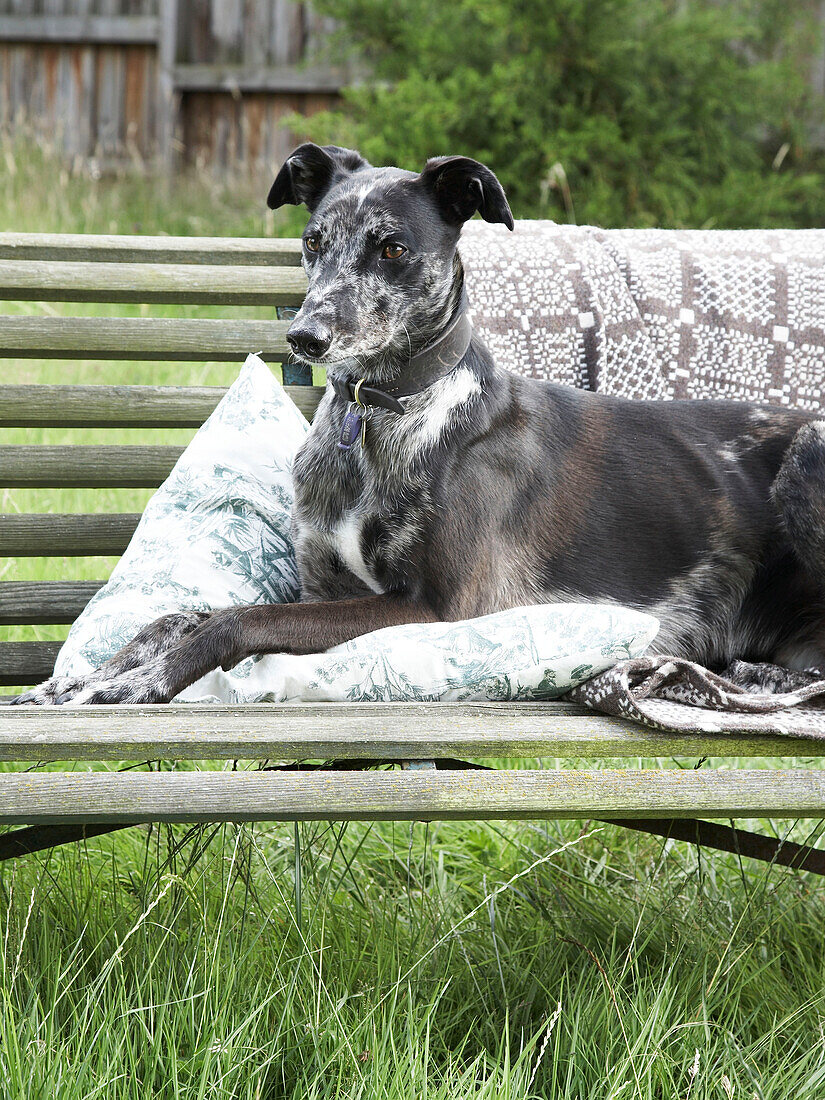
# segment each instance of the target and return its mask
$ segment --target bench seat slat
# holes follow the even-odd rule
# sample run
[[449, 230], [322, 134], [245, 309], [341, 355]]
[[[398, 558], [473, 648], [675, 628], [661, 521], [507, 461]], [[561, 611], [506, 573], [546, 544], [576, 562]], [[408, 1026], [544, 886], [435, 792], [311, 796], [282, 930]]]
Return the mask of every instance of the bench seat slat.
[[0, 686], [13, 686], [37, 683], [51, 676], [55, 661], [62, 643], [58, 642], [0, 642]]
[[301, 241], [293, 238], [170, 237], [164, 236], [64, 234], [50, 234], [2, 232], [0, 236], [0, 259], [13, 260], [132, 263], [137, 262], [166, 263], [298, 266], [301, 261]]
[[119, 555], [124, 551], [141, 518], [139, 513], [93, 514], [0, 514], [0, 557], [46, 557]]
[[0, 316], [0, 357], [186, 361], [241, 361], [250, 352], [260, 352], [267, 361], [282, 361], [290, 352], [284, 336], [289, 322], [272, 320], [147, 318], [113, 318], [57, 316]]
[[163, 482], [182, 453], [183, 447], [165, 445], [153, 446], [132, 445], [88, 446], [77, 445], [57, 446], [13, 445], [0, 448], [0, 486], [8, 488], [32, 487], [71, 488], [106, 487], [128, 488], [157, 487]]
[[0, 582], [0, 625], [19, 624], [61, 624], [72, 623], [83, 610], [89, 601], [105, 582], [97, 581], [69, 582], [58, 581], [48, 582]]
[[0, 259], [0, 300], [129, 303], [169, 303], [194, 304], [300, 306], [306, 292], [306, 278], [302, 269], [284, 266], [262, 266], [244, 267], [204, 264], [164, 264], [142, 263], [110, 264]]
[[[78, 427], [197, 427], [210, 415], [226, 391], [223, 387], [189, 387], [70, 385], [0, 385], [0, 428], [45, 426]], [[309, 420], [324, 392], [323, 387], [307, 386], [287, 386], [285, 391]]]
[[454, 771], [430, 769], [398, 772], [238, 771], [234, 772], [8, 773], [0, 775], [0, 822], [38, 824], [84, 822], [107, 823], [168, 822], [282, 820], [419, 820], [501, 818], [688, 818], [781, 817], [818, 818], [825, 816], [825, 773], [816, 770], [666, 771], [615, 770], [593, 771]]
[[440, 759], [456, 757], [560, 757], [567, 758], [825, 755], [825, 742], [785, 737], [666, 732], [615, 719], [567, 703], [371, 703], [236, 704], [235, 706], [172, 704], [160, 707], [97, 707], [78, 710], [66, 708], [0, 707], [0, 759], [21, 761], [70, 759], [125, 760], [153, 758], [202, 760], [265, 759], [296, 761], [311, 759]]

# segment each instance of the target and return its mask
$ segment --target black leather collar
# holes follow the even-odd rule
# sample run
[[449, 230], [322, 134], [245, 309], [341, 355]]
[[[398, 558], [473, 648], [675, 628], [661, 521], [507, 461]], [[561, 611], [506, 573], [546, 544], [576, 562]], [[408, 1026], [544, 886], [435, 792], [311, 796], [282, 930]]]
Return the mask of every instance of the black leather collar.
[[370, 385], [365, 380], [337, 378], [329, 379], [336, 394], [347, 402], [356, 402], [363, 406], [377, 406], [402, 414], [406, 411], [399, 399], [421, 392], [454, 369], [465, 355], [472, 336], [472, 326], [469, 318], [466, 294], [462, 293], [458, 313], [446, 331], [435, 341], [410, 358], [397, 381], [386, 384], [381, 388]]

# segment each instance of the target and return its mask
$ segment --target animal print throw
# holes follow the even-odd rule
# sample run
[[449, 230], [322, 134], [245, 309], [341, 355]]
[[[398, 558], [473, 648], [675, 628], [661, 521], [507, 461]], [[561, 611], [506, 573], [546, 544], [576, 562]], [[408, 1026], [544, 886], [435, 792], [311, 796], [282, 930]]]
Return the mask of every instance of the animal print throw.
[[808, 409], [822, 409], [825, 378], [825, 230], [684, 231], [668, 230], [604, 230], [587, 226], [564, 226], [545, 221], [518, 221], [514, 232], [476, 220], [465, 227], [461, 243], [474, 324], [498, 360], [517, 373], [635, 399], [730, 398]]
[[736, 681], [718, 675], [690, 661], [664, 656], [643, 657], [623, 661], [571, 691], [566, 698], [616, 717], [632, 719], [657, 729], [690, 733], [777, 734], [796, 737], [825, 738], [825, 680], [803, 673], [795, 673], [772, 665], [735, 663]]
[[[685, 231], [661, 230], [610, 230], [519, 220], [513, 233], [482, 222], [468, 223], [460, 243], [475, 326], [500, 362], [520, 374], [635, 399], [728, 398], [815, 410], [825, 407], [825, 230]], [[825, 682], [765, 665], [738, 665], [735, 683], [689, 662], [665, 657], [642, 657], [620, 663], [574, 690], [570, 697], [593, 708], [662, 729], [825, 737]]]

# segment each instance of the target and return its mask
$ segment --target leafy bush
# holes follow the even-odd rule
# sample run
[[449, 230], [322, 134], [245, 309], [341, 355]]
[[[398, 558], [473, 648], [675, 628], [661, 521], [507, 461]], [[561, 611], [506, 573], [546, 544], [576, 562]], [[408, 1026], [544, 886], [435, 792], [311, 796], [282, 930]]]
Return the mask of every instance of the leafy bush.
[[821, 224], [825, 207], [825, 155], [811, 147], [812, 121], [824, 105], [812, 93], [808, 69], [819, 39], [812, 0], [789, 5], [782, 0], [318, 0], [316, 6], [339, 19], [343, 38], [363, 58], [374, 79], [346, 90], [343, 108], [316, 116], [308, 127], [316, 140], [334, 140], [357, 147], [374, 163], [418, 168], [429, 155], [460, 152], [488, 162], [502, 179], [516, 214], [606, 225], [730, 227]]

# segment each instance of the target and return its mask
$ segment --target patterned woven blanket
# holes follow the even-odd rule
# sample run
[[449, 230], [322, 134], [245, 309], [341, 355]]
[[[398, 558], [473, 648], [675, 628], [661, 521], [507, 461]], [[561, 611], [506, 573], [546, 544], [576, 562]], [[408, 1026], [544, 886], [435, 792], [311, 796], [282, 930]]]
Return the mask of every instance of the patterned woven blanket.
[[823, 408], [825, 372], [825, 230], [705, 231], [609, 230], [519, 220], [514, 233], [479, 221], [466, 225], [461, 245], [475, 325], [499, 361], [518, 373], [632, 398], [734, 398], [811, 409]]
[[[513, 233], [476, 221], [466, 226], [461, 245], [475, 325], [501, 364], [525, 375], [635, 399], [730, 398], [815, 410], [825, 407], [825, 230], [707, 231], [611, 230], [520, 221]], [[656, 728], [683, 731], [774, 733], [815, 738], [825, 737], [825, 680], [764, 666], [740, 666], [735, 683], [687, 661], [667, 657], [639, 658], [621, 664], [576, 689], [571, 698], [607, 713], [636, 720]]]

